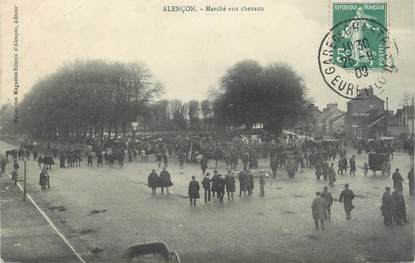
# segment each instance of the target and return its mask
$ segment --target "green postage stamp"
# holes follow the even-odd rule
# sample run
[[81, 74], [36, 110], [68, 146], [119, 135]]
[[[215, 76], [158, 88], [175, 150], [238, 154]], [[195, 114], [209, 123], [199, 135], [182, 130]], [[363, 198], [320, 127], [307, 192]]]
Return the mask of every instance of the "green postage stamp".
[[332, 26], [343, 24], [343, 26], [334, 28], [333, 34], [341, 36], [334, 50], [334, 63], [347, 69], [352, 69], [358, 66], [364, 66], [370, 69], [382, 69], [385, 67], [386, 55], [384, 44], [380, 37], [384, 33], [382, 29], [387, 29], [387, 3], [372, 3], [333, 3], [332, 10]]
[[320, 44], [318, 61], [320, 70], [324, 80], [328, 86], [338, 94], [346, 98], [353, 99], [360, 95], [363, 90], [369, 90], [382, 89], [387, 84], [387, 74], [397, 72], [397, 68], [395, 60], [398, 54], [398, 49], [395, 41], [390, 35], [388, 28], [388, 14], [389, 6], [387, 1], [356, 0], [352, 1], [342, 0], [330, 2], [331, 29], [325, 36]]

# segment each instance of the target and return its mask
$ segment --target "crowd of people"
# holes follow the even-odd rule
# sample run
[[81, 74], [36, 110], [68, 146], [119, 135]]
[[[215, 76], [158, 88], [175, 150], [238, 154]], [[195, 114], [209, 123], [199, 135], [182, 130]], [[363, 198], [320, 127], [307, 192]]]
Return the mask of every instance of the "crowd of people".
[[[254, 178], [259, 178], [260, 196], [265, 196], [265, 178], [269, 175], [264, 171], [260, 171], [258, 176], [254, 176], [250, 171], [246, 170], [241, 171], [236, 177], [232, 170], [228, 170], [227, 174], [224, 176], [215, 169], [211, 177], [209, 172], [204, 173], [203, 179], [201, 183], [204, 193], [204, 202], [209, 203], [213, 197], [221, 203], [223, 203], [226, 191], [227, 200], [233, 200], [236, 189], [236, 178], [239, 182], [239, 196], [253, 196], [253, 192], [255, 185]], [[164, 166], [163, 170], [158, 174], [154, 168], [147, 178], [148, 186], [152, 190], [152, 194], [155, 195], [157, 191], [157, 187], [161, 189], [160, 193], [164, 195], [164, 188], [168, 196], [169, 192], [169, 187], [173, 185], [170, 174]], [[190, 200], [190, 204], [194, 206], [196, 205], [196, 199], [200, 199], [200, 185], [198, 181], [196, 181], [195, 176], [192, 176], [192, 180], [189, 184], [188, 191], [188, 195]]]
[[[13, 167], [12, 178], [17, 182], [19, 166], [18, 160], [29, 160], [33, 155], [33, 160], [37, 161], [41, 170], [39, 177], [39, 185], [43, 191], [50, 187], [50, 173], [57, 158], [60, 168], [70, 168], [81, 167], [82, 157], [87, 156], [87, 167], [97, 167], [108, 166], [112, 168], [116, 165], [120, 168], [124, 166], [125, 161], [132, 163], [137, 161], [148, 162], [155, 159], [155, 166], [162, 168], [159, 175], [154, 168], [147, 179], [153, 195], [157, 194], [157, 188], [161, 189], [161, 194], [170, 195], [169, 188], [173, 186], [172, 176], [168, 170], [170, 158], [176, 158], [179, 162], [179, 166], [182, 170], [186, 163], [200, 164], [202, 176], [201, 185], [194, 175], [188, 184], [188, 193], [190, 205], [195, 206], [202, 189], [205, 203], [209, 203], [213, 198], [222, 204], [225, 198], [233, 201], [237, 183], [239, 183], [239, 196], [253, 196], [255, 185], [259, 184], [259, 196], [265, 196], [265, 184], [268, 173], [263, 170], [258, 170], [259, 159], [264, 158], [269, 160], [270, 175], [275, 179], [279, 170], [285, 170], [289, 178], [295, 178], [296, 173], [301, 172], [306, 168], [312, 168], [315, 172], [316, 180], [328, 181], [328, 184], [321, 193], [317, 192], [312, 204], [312, 214], [317, 229], [324, 229], [324, 220], [330, 220], [331, 206], [334, 200], [328, 189], [334, 187], [338, 175], [356, 176], [357, 171], [356, 156], [351, 154], [348, 159], [346, 149], [343, 144], [337, 141], [325, 142], [317, 142], [310, 140], [288, 144], [277, 138], [270, 137], [268, 142], [260, 138], [250, 140], [242, 136], [232, 138], [203, 136], [199, 135], [187, 136], [181, 135], [162, 137], [154, 135], [142, 135], [133, 140], [119, 141], [109, 141], [105, 143], [92, 145], [90, 150], [86, 151], [67, 149], [57, 149], [49, 146], [41, 155], [37, 149], [29, 149], [24, 147], [6, 152], [6, 156], [12, 155], [13, 161]], [[382, 214], [385, 219], [385, 225], [400, 224], [407, 221], [406, 216], [402, 185], [403, 178], [397, 168], [392, 176], [394, 193], [390, 194], [390, 187], [387, 187], [382, 199]], [[352, 203], [354, 196], [347, 183], [338, 200], [343, 203], [347, 219], [351, 219], [351, 212], [354, 207]], [[379, 146], [375, 144], [361, 145], [357, 150], [361, 155], [361, 146], [369, 152], [377, 150], [393, 155], [388, 146]], [[209, 166], [217, 167], [220, 161], [224, 162], [227, 169], [227, 173], [223, 175], [215, 169], [210, 175]], [[414, 193], [413, 168], [408, 174], [409, 190], [410, 195]], [[8, 158], [0, 158], [0, 175], [4, 174]], [[362, 165], [363, 174], [366, 176], [369, 169], [367, 162]], [[337, 170], [334, 164], [337, 158]], [[155, 158], [149, 158], [152, 154]]]

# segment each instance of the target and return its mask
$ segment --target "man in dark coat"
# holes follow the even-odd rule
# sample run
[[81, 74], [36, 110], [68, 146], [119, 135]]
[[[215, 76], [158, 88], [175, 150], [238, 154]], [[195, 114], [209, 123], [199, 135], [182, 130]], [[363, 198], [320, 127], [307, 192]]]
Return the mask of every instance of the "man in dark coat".
[[211, 190], [211, 181], [212, 181], [209, 176], [210, 176], [210, 174], [208, 171], [202, 181], [202, 185], [204, 190], [204, 197], [205, 203], [210, 202]]
[[328, 188], [329, 187], [325, 186], [322, 193], [319, 195], [323, 198], [324, 198], [327, 203], [327, 209], [328, 221], [331, 221], [331, 206], [333, 202], [333, 198], [331, 194], [328, 190]]
[[249, 152], [249, 161], [248, 168], [251, 169], [256, 169], [255, 166], [255, 165], [257, 159], [256, 152], [253, 150]]
[[155, 171], [155, 169], [154, 168], [148, 177], [148, 188], [149, 186], [152, 190], [152, 194], [155, 195], [156, 193], [156, 188], [160, 186], [160, 179], [158, 175]]
[[40, 174], [39, 181], [39, 185], [41, 186], [41, 190], [44, 191], [46, 189], [47, 181], [46, 170], [47, 169], [43, 168]]
[[239, 181], [240, 188], [240, 192], [239, 196], [242, 196], [242, 192], [244, 196], [246, 196], [247, 184], [248, 179], [247, 176], [247, 171], [245, 170], [240, 172], [238, 177]]
[[196, 206], [196, 199], [198, 199], [200, 198], [199, 189], [200, 189], [199, 182], [198, 183], [195, 179], [195, 176], [192, 176], [192, 179], [189, 184], [188, 189], [188, 193], [190, 201], [190, 205]]
[[322, 164], [323, 180], [326, 181], [327, 181], [328, 177], [329, 169], [329, 165], [327, 160], [325, 160]]
[[218, 174], [217, 183], [217, 198], [219, 199], [220, 203], [223, 203], [223, 199], [225, 191], [225, 185], [226, 183], [224, 177], [220, 174]]
[[54, 162], [53, 158], [49, 155], [46, 155], [43, 159], [44, 168], [49, 168], [50, 171], [51, 169], [51, 165], [55, 164], [54, 163]]
[[248, 152], [243, 152], [241, 156], [242, 161], [243, 165], [243, 169], [246, 170], [248, 168], [249, 156]]
[[407, 222], [406, 215], [406, 208], [404, 198], [400, 189], [395, 189], [395, 190], [392, 195], [392, 196], [393, 218], [397, 225], [402, 225], [402, 222]]
[[232, 199], [233, 200], [234, 198], [233, 193], [234, 195], [235, 189], [235, 179], [231, 171], [228, 171], [228, 173], [225, 178], [226, 191], [227, 193], [228, 200]]
[[343, 172], [346, 172], [347, 168], [347, 162], [348, 164], [346, 156], [344, 156], [338, 161], [341, 162], [341, 166], [339, 163], [340, 170], [340, 174], [343, 175]]
[[103, 163], [102, 165], [103, 156], [101, 151], [98, 151], [97, 154], [97, 167], [101, 167], [100, 166], [102, 167]]
[[231, 154], [231, 169], [236, 169], [238, 164], [238, 155], [234, 150]]
[[339, 158], [338, 163], [338, 167], [337, 174], [342, 174], [343, 176], [343, 159], [341, 158]]
[[39, 155], [38, 159], [37, 160], [39, 168], [41, 168], [41, 165], [43, 161], [43, 159], [42, 155]]
[[382, 197], [382, 204], [381, 208], [380, 208], [382, 212], [382, 216], [384, 217], [384, 222], [385, 226], [387, 226], [392, 225], [393, 211], [393, 201], [392, 196], [390, 192], [390, 187], [386, 187], [385, 190], [385, 192]]
[[344, 209], [346, 213], [346, 218], [347, 220], [351, 219], [351, 212], [354, 208], [352, 201], [354, 198], [355, 197], [353, 192], [349, 189], [349, 184], [346, 183], [344, 186], [345, 186], [345, 189], [341, 192], [339, 200], [339, 202], [343, 202], [344, 206]]
[[202, 173], [204, 176], [206, 169], [207, 171], [208, 165], [208, 159], [203, 155], [200, 161], [201, 171], [202, 169]]
[[336, 173], [334, 168], [334, 164], [332, 162], [331, 165], [328, 169], [328, 176], [329, 186], [334, 187], [334, 183], [336, 180]]
[[217, 192], [218, 180], [219, 176], [217, 170], [214, 170], [214, 174], [213, 174], [212, 178], [211, 182], [212, 180], [211, 189], [212, 195], [214, 198]]
[[178, 154], [178, 158], [180, 166], [180, 168], [183, 168], [185, 159], [185, 155], [184, 151], [180, 150]]
[[65, 156], [63, 152], [61, 152], [59, 158], [60, 164], [60, 168], [65, 168]]
[[248, 172], [248, 180], [247, 187], [248, 195], [251, 196], [253, 195], [254, 183], [254, 179], [252, 174], [249, 170]]
[[114, 158], [114, 153], [110, 152], [108, 154], [108, 160], [110, 168], [112, 168], [114, 164], [115, 156]]
[[163, 168], [162, 172], [160, 174], [160, 180], [161, 194], [164, 194], [164, 188], [166, 188], [166, 192], [168, 196], [169, 194], [169, 187], [173, 185], [172, 180], [171, 182], [171, 177], [170, 173], [165, 169], [167, 168]]
[[92, 152], [88, 152], [87, 161], [87, 165], [88, 167], [92, 167], [93, 165], [93, 156]]
[[414, 168], [412, 167], [410, 171], [408, 173], [408, 179], [409, 189], [409, 193], [410, 195], [414, 195]]
[[315, 169], [315, 173], [317, 180], [320, 180], [320, 178], [323, 172], [322, 171], [322, 163], [320, 162], [318, 163], [316, 163]]
[[159, 150], [157, 150], [155, 154], [156, 158], [156, 162], [158, 163], [158, 167], [160, 168], [162, 160], [162, 152]]
[[287, 167], [286, 167], [289, 179], [290, 178], [294, 178], [298, 167], [297, 168], [297, 163], [293, 157], [294, 156], [290, 156], [287, 161]]
[[168, 152], [164, 151], [162, 155], [162, 157], [165, 169], [168, 165], [168, 161], [169, 157]]
[[356, 170], [356, 166], [355, 155], [353, 155], [352, 158], [351, 157], [349, 161], [350, 169], [349, 175], [353, 175], [351, 174], [355, 175]]
[[403, 184], [402, 186], [403, 179], [400, 173], [399, 174], [399, 169], [395, 169], [397, 170], [394, 172], [392, 176], [393, 184], [394, 189], [397, 189], [402, 191], [403, 189]]
[[313, 201], [311, 206], [312, 210], [312, 215], [315, 222], [315, 227], [317, 231], [319, 228], [319, 222], [320, 222], [322, 230], [324, 230], [324, 221], [327, 217], [327, 208], [328, 206], [326, 200], [320, 196], [320, 192], [316, 192], [316, 197]]
[[260, 192], [260, 196], [263, 197], [265, 196], [265, 173], [266, 172], [262, 171], [261, 170], [259, 178]]
[[277, 171], [278, 165], [278, 160], [276, 156], [273, 156], [270, 161], [270, 167], [272, 171], [273, 177], [275, 180]]
[[18, 177], [18, 170], [14, 169], [12, 172], [12, 180], [14, 180], [15, 185], [17, 185]]

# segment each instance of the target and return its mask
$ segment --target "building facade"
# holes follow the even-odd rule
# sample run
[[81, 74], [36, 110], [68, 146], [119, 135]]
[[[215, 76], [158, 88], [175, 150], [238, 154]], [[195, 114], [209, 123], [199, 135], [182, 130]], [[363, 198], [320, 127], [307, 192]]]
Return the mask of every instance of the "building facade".
[[345, 125], [346, 137], [348, 140], [371, 139], [378, 139], [386, 133], [387, 127], [387, 115], [385, 111], [385, 101], [374, 95], [373, 90], [362, 90], [355, 99], [350, 100], [347, 104], [347, 111], [345, 115]]
[[344, 132], [345, 124], [345, 112], [341, 111], [338, 107], [338, 103], [330, 103], [321, 111], [315, 111], [315, 121], [316, 121], [314, 129], [315, 136], [319, 137], [320, 136], [334, 136], [342, 134]]
[[414, 128], [413, 124], [414, 120], [413, 107], [409, 105], [404, 105], [401, 109], [397, 109], [396, 113], [390, 119], [388, 123], [388, 135], [395, 136], [393, 137], [407, 138], [411, 136], [414, 132]]

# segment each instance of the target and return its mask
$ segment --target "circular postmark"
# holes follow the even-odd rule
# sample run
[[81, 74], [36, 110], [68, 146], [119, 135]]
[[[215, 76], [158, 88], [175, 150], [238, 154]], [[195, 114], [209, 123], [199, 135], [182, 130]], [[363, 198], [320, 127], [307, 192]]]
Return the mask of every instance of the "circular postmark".
[[338, 23], [324, 36], [319, 47], [318, 58], [319, 69], [324, 81], [334, 92], [343, 97], [349, 99], [364, 99], [369, 90], [373, 91], [383, 89], [387, 84], [387, 75], [392, 73], [397, 72], [396, 59], [398, 55], [398, 49], [395, 41], [384, 26], [375, 20], [366, 18], [353, 18]]

